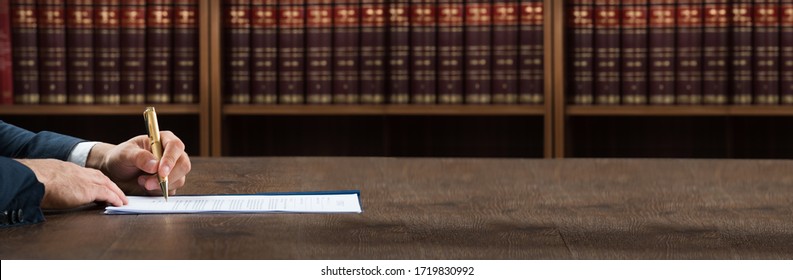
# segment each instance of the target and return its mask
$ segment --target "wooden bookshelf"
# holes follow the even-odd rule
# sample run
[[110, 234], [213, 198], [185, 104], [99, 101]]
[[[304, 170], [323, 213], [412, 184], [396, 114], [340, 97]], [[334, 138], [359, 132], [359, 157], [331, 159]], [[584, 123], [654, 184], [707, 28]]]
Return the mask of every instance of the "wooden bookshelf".
[[17, 105], [0, 107], [0, 115], [69, 115], [84, 115], [88, 116], [93, 115], [97, 116], [110, 115], [142, 115], [144, 109], [148, 106], [154, 106], [159, 114], [193, 114], [197, 115], [201, 113], [201, 107], [197, 104], [159, 104], [151, 105], [142, 104], [138, 105]]

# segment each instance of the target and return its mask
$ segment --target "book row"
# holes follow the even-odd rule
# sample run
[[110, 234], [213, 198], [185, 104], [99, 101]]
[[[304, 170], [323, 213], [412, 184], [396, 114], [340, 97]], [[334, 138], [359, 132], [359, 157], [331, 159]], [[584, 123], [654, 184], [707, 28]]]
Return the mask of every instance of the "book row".
[[793, 0], [754, 1], [750, 0], [632, 0], [628, 1], [600, 0], [572, 0], [568, 6], [567, 57], [568, 100], [575, 104], [793, 104]]

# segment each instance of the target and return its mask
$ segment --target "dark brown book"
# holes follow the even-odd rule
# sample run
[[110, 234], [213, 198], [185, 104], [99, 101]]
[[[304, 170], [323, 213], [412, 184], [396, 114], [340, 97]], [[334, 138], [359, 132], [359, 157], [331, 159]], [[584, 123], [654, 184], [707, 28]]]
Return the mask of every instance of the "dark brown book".
[[306, 62], [306, 102], [312, 104], [328, 104], [332, 103], [333, 83], [333, 78], [332, 74], [333, 66], [333, 46], [334, 8], [333, 1], [329, 0], [308, 0], [306, 8], [307, 17], [306, 22], [306, 41], [307, 45]]
[[14, 99], [13, 95], [12, 46], [11, 21], [10, 17], [11, 15], [8, 1], [0, 1], [0, 105], [5, 104], [12, 104]]
[[67, 103], [67, 95], [66, 68], [67, 64], [66, 55], [66, 34], [65, 30], [66, 16], [63, 0], [44, 0], [38, 2], [37, 11], [38, 18], [39, 68], [39, 77], [40, 101], [44, 104], [63, 104]]
[[198, 50], [199, 46], [198, 25], [197, 21], [198, 15], [198, 0], [174, 0], [173, 59], [174, 59], [173, 72], [173, 103], [186, 104], [194, 103], [198, 101]]
[[359, 99], [360, 65], [360, 35], [359, 31], [361, 18], [360, 9], [358, 0], [334, 0], [333, 31], [333, 103], [342, 104], [347, 104], [358, 103]]
[[782, 104], [789, 105], [793, 104], [793, 0], [780, 0], [780, 7], [781, 18], [780, 25], [780, 54], [781, 58], [780, 75], [780, 100]]
[[732, 57], [731, 67], [732, 73], [731, 85], [732, 93], [732, 103], [737, 104], [752, 104], [753, 90], [752, 86], [754, 61], [753, 56], [753, 9], [752, 0], [736, 0], [731, 3], [729, 11], [732, 29], [731, 33]]
[[621, 22], [619, 1], [613, 0], [595, 0], [595, 17], [594, 38], [595, 64], [594, 68], [595, 74], [594, 90], [595, 102], [598, 104], [620, 104], [620, 68], [621, 64], [620, 45], [620, 26]]
[[[544, 82], [545, 78], [544, 61], [544, 9], [542, 0], [522, 0], [520, 4], [519, 18], [520, 24], [518, 69], [519, 67], [518, 86], [518, 102], [526, 104], [540, 104], [544, 102]], [[591, 76], [590, 78], [590, 89], [591, 87]], [[590, 49], [590, 57], [591, 59], [591, 47]]]
[[436, 29], [437, 7], [432, 1], [422, 0], [412, 0], [410, 8], [411, 34], [411, 103], [418, 104], [432, 104], [436, 102], [437, 73], [437, 61], [436, 57], [437, 49]]
[[705, 15], [703, 45], [704, 62], [703, 69], [703, 100], [704, 104], [726, 104], [729, 90], [728, 86], [729, 72], [728, 61], [729, 63], [729, 18], [727, 13], [729, 8], [728, 0], [707, 0], [704, 4], [704, 11]]
[[518, 58], [519, 51], [518, 47], [519, 39], [519, 27], [520, 3], [516, 0], [497, 0], [492, 3], [493, 14], [492, 19], [492, 81], [491, 85], [492, 95], [492, 103], [497, 104], [515, 104], [518, 100], [518, 76], [519, 70]]
[[145, 103], [146, 81], [146, 48], [147, 44], [146, 31], [146, 0], [125, 0], [120, 2], [120, 81], [119, 90], [122, 104], [140, 104]]
[[38, 104], [40, 99], [39, 90], [39, 66], [41, 62], [38, 58], [38, 54], [37, 9], [35, 0], [12, 0], [10, 3], [11, 33], [13, 46], [12, 50], [13, 70], [13, 90], [14, 102], [20, 104]]
[[573, 0], [568, 10], [568, 23], [571, 27], [568, 36], [569, 63], [568, 64], [569, 73], [568, 80], [571, 84], [568, 95], [571, 104], [592, 104], [594, 100], [594, 30], [595, 10], [593, 5], [593, 0]]
[[284, 1], [279, 1], [279, 11], [278, 16], [279, 26], [278, 43], [279, 55], [278, 59], [279, 63], [279, 79], [278, 83], [279, 87], [279, 103], [288, 104], [300, 104], [304, 103], [304, 95], [305, 81], [304, 76], [306, 67], [305, 50], [305, 22], [306, 18], [303, 0], [288, 0]]
[[119, 23], [120, 17], [119, 4], [119, 0], [94, 0], [94, 27], [95, 25], [94, 40], [95, 76], [94, 94], [96, 103], [101, 104], [119, 104], [121, 101], [119, 90], [120, 76], [120, 48]]
[[657, 105], [665, 105], [674, 104], [675, 100], [676, 41], [676, 24], [677, 20], [675, 0], [658, 0], [649, 2], [649, 33], [648, 37], [649, 63], [648, 67], [649, 75], [648, 99], [650, 104]]
[[148, 0], [147, 5], [146, 34], [146, 97], [147, 103], [168, 103], [172, 101], [171, 96], [173, 77], [173, 73], [172, 69], [173, 63], [173, 33], [172, 31], [174, 18], [173, 9], [173, 0]]
[[702, 47], [702, 29], [704, 18], [702, 7], [700, 1], [696, 0], [679, 0], [677, 4], [677, 51], [676, 84], [675, 88], [677, 104], [700, 104], [702, 100], [702, 64], [703, 60]]
[[388, 63], [387, 90], [389, 94], [388, 98], [390, 103], [397, 104], [404, 104], [409, 102], [410, 94], [410, 81], [409, 77], [410, 63], [410, 17], [409, 0], [394, 0], [389, 3], [388, 10], [388, 19], [387, 23], [389, 36], [387, 37], [389, 48], [387, 55]]
[[66, 14], [67, 88], [68, 102], [74, 104], [94, 104], [94, 53], [93, 37], [94, 33], [93, 14], [93, 0], [67, 0], [65, 8]]
[[438, 81], [438, 102], [442, 104], [459, 104], [463, 103], [464, 84], [463, 80], [464, 66], [465, 61], [464, 50], [465, 45], [464, 36], [464, 17], [465, 11], [464, 0], [440, 0], [438, 4], [438, 23], [437, 39], [438, 51], [437, 56], [438, 64], [437, 69], [438, 73], [437, 77]]
[[385, 26], [386, 22], [386, 1], [382, 0], [361, 0], [361, 48], [360, 85], [360, 102], [366, 104], [380, 104], [385, 102], [385, 93], [386, 39], [387, 34]]
[[225, 68], [224, 81], [224, 95], [227, 103], [236, 104], [246, 104], [250, 103], [250, 99], [251, 57], [250, 41], [251, 37], [251, 11], [250, 0], [224, 0], [223, 14], [224, 20], [223, 34], [224, 50], [224, 63]]
[[779, 104], [779, 63], [780, 59], [779, 52], [779, 19], [778, 0], [758, 0], [754, 2], [754, 35], [753, 39], [754, 45], [754, 77], [753, 84], [754, 100], [755, 104]]
[[621, 14], [621, 64], [621, 91], [623, 104], [634, 105], [647, 103], [648, 75], [648, 0], [626, 0], [622, 1]]
[[491, 102], [492, 62], [492, 42], [491, 38], [492, 34], [492, 19], [493, 11], [489, 1], [474, 0], [476, 1], [466, 1], [465, 28], [465, 53], [466, 57], [465, 74], [465, 102], [469, 104], [487, 104]]
[[273, 104], [277, 103], [278, 81], [278, 16], [278, 0], [252, 0], [251, 45], [251, 82], [250, 86], [251, 102], [255, 104]]

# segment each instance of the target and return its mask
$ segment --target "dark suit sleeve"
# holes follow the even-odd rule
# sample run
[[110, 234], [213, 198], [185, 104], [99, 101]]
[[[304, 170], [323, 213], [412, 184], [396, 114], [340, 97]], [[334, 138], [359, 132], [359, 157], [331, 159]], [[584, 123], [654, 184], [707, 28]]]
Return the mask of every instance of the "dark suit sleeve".
[[44, 192], [44, 185], [40, 183], [31, 169], [12, 158], [47, 158], [67, 160], [71, 152], [77, 144], [84, 140], [47, 131], [36, 133], [0, 121], [0, 227], [37, 223], [44, 220], [40, 207]]

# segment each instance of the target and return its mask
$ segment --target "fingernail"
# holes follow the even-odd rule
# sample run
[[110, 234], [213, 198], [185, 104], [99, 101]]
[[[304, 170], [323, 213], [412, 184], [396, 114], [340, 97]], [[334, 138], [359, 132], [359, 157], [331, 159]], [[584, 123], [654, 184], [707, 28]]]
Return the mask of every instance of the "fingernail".
[[149, 160], [145, 165], [145, 166], [147, 170], [156, 170], [157, 162], [156, 160]]

